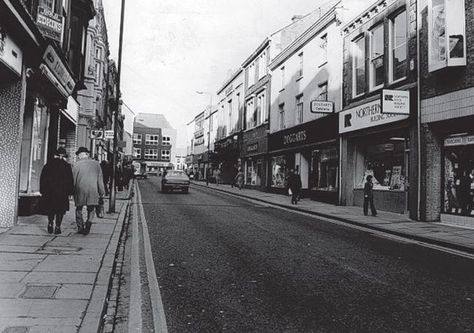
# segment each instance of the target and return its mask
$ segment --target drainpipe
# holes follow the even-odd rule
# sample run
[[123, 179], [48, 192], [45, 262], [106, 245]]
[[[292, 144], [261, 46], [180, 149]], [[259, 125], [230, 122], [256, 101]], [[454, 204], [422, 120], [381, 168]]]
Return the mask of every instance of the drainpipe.
[[420, 57], [420, 30], [422, 25], [420, 9], [420, 0], [417, 0], [416, 5], [416, 28], [417, 56], [417, 171], [418, 175], [417, 184], [417, 220], [420, 221], [421, 219], [421, 177], [422, 175], [421, 156], [421, 99], [420, 72], [421, 74], [420, 65], [421, 64]]

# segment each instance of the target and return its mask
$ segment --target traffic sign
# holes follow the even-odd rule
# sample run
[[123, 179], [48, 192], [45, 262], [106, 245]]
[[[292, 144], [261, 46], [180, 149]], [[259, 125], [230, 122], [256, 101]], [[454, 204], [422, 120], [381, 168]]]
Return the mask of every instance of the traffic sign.
[[114, 131], [112, 130], [105, 130], [105, 139], [113, 139], [114, 137]]
[[104, 132], [101, 130], [91, 130], [90, 138], [93, 139], [103, 139], [104, 137]]

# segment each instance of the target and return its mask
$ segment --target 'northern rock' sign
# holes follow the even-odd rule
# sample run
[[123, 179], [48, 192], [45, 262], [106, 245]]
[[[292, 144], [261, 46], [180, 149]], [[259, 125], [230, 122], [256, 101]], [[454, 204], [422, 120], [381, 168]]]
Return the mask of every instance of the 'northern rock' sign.
[[381, 111], [381, 105], [380, 100], [376, 100], [347, 110], [346, 110], [339, 113], [339, 133], [344, 133], [394, 122], [407, 119], [409, 115], [387, 114], [383, 114]]

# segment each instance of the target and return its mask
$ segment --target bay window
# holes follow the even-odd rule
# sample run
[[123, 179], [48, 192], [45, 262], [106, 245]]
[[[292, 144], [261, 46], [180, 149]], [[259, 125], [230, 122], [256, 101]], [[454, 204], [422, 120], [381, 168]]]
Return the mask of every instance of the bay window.
[[465, 4], [464, 0], [428, 0], [428, 49], [429, 71], [432, 72], [446, 67], [455, 66], [466, 66], [466, 49], [465, 12]]

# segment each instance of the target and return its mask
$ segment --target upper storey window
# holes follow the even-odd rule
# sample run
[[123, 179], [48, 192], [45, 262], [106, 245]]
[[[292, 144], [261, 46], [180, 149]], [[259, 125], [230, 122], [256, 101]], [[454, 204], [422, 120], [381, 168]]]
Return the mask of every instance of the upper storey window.
[[373, 90], [383, 86], [384, 80], [384, 35], [383, 24], [380, 24], [372, 29], [370, 32], [370, 62], [369, 66], [370, 85], [370, 89]]
[[353, 80], [352, 78], [353, 86], [353, 97], [359, 96], [365, 92], [366, 83], [365, 72], [365, 40], [364, 36], [360, 36], [360, 37], [353, 41], [352, 45], [353, 65]]
[[403, 11], [390, 20], [390, 81], [393, 82], [402, 79], [406, 76], [407, 50], [407, 18], [406, 11]]
[[446, 67], [455, 66], [466, 66], [466, 49], [465, 16], [465, 4], [464, 0], [428, 0], [428, 37], [429, 71], [432, 72]]

